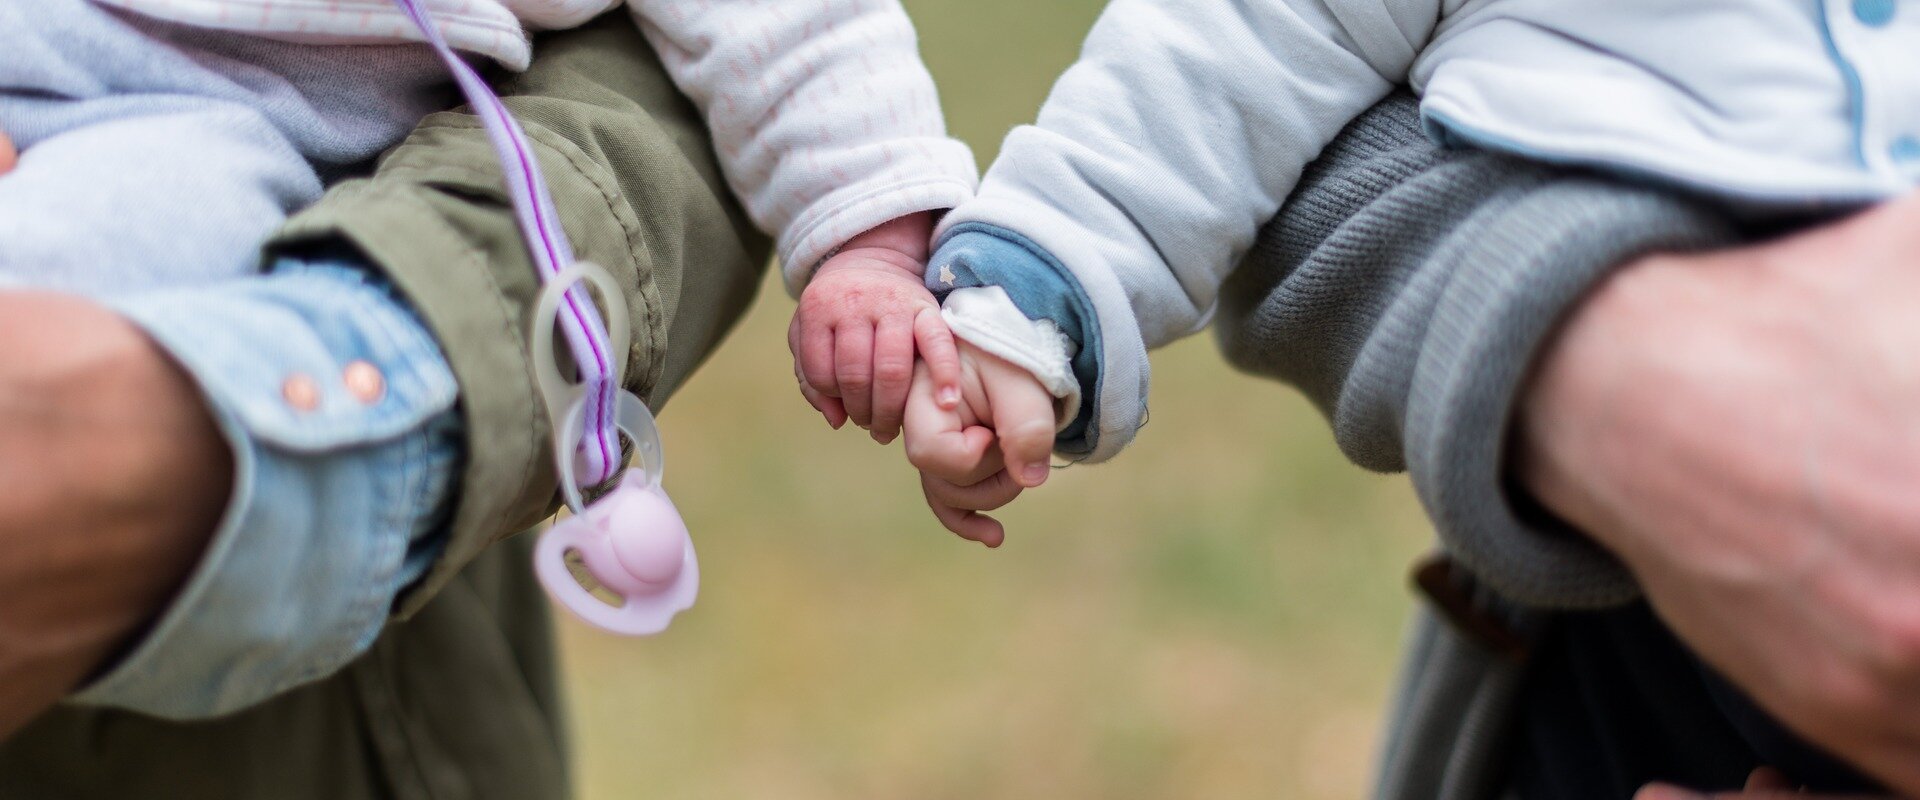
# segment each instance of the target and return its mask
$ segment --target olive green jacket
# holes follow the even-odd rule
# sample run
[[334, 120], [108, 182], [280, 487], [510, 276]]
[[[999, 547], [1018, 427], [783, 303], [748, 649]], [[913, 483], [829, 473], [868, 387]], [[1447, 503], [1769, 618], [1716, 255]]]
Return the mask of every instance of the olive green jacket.
[[[534, 387], [525, 344], [538, 280], [508, 205], [493, 149], [470, 113], [433, 115], [381, 162], [374, 178], [343, 183], [285, 227], [269, 248], [281, 252], [344, 242], [357, 246], [406, 294], [441, 343], [460, 384], [468, 437], [458, 502], [444, 554], [424, 579], [399, 599], [392, 624], [368, 652], [340, 673], [234, 715], [204, 722], [168, 722], [116, 710], [62, 707], [0, 746], [0, 799], [50, 798], [527, 799], [569, 795], [550, 623], [544, 598], [528, 568], [529, 537], [509, 538], [549, 516], [556, 505], [547, 420]], [[624, 11], [583, 28], [542, 37], [532, 68], [498, 87], [532, 139], [577, 255], [605, 266], [626, 288], [633, 329], [628, 386], [658, 408], [716, 346], [753, 298], [769, 249], [727, 190], [698, 111], [676, 90]]]

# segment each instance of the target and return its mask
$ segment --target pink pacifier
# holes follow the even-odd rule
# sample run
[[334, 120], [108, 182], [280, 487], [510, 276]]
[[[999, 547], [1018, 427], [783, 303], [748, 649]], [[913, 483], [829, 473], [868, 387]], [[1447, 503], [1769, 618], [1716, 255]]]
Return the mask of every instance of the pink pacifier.
[[[624, 389], [616, 392], [615, 424], [631, 440], [638, 463], [626, 471], [613, 490], [587, 506], [576, 483], [576, 443], [580, 441], [589, 387], [563, 379], [554, 361], [553, 324], [562, 295], [575, 283], [585, 279], [599, 287], [610, 329], [611, 352], [625, 354], [628, 341], [624, 300], [612, 278], [594, 264], [579, 262], [562, 271], [544, 287], [536, 311], [531, 353], [553, 425], [554, 451], [562, 492], [573, 515], [554, 524], [537, 543], [534, 559], [537, 576], [552, 598], [586, 621], [615, 633], [646, 636], [664, 630], [676, 614], [691, 607], [698, 592], [699, 574], [696, 556], [684, 521], [660, 484], [663, 462], [660, 438], [652, 413], [640, 399]], [[568, 565], [571, 553], [592, 579], [619, 599], [618, 605], [602, 600], [579, 581]], [[624, 375], [624, 358], [615, 358], [615, 386]]]
[[[663, 631], [675, 614], [692, 606], [698, 585], [697, 564], [685, 524], [661, 487], [661, 446], [654, 420], [644, 402], [620, 388], [630, 341], [624, 295], [604, 269], [576, 261], [523, 130], [478, 72], [457, 54], [436, 25], [423, 0], [394, 0], [438, 54], [471, 104], [499, 157], [507, 190], [537, 272], [546, 280], [534, 316], [531, 355], [550, 421], [561, 486], [573, 516], [552, 526], [535, 548], [535, 571], [551, 596], [585, 620], [614, 632], [642, 635]], [[583, 412], [591, 392], [612, 400], [610, 408], [595, 402], [592, 458], [584, 471], [596, 480], [607, 474], [620, 449], [605, 414], [613, 412], [611, 423], [631, 439], [642, 466], [626, 473], [611, 492], [587, 507], [575, 482], [575, 444], [582, 441]], [[606, 341], [601, 341], [598, 314], [582, 293], [568, 302], [564, 321], [570, 351], [583, 355], [581, 383], [565, 381], [555, 361], [553, 334], [563, 298], [582, 279], [596, 285], [606, 310]], [[618, 603], [603, 602], [577, 579], [567, 563], [572, 554], [590, 579], [617, 595]]]

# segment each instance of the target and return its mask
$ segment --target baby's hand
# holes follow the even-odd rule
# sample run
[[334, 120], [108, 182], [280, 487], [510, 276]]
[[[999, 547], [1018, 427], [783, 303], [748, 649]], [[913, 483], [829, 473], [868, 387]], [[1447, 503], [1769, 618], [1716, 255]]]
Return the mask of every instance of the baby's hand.
[[1004, 541], [1004, 526], [985, 513], [1010, 503], [1024, 490], [1045, 483], [1056, 429], [1054, 399], [1040, 381], [1025, 370], [960, 340], [958, 345], [962, 402], [950, 410], [937, 403], [927, 367], [917, 367], [905, 419], [905, 449], [910, 462], [921, 471], [923, 492], [931, 509], [947, 530], [994, 548]]
[[940, 403], [948, 409], [959, 401], [958, 361], [953, 338], [939, 314], [939, 306], [921, 281], [931, 233], [931, 215], [923, 212], [894, 220], [854, 238], [820, 267], [801, 297], [788, 332], [802, 394], [837, 430], [849, 417], [884, 445], [899, 435], [917, 354], [929, 366]]

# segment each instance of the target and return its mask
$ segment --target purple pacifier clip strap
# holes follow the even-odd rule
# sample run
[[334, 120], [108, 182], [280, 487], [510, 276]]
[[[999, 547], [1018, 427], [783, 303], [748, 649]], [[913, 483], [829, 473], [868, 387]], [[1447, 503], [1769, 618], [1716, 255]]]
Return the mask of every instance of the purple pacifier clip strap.
[[[539, 166], [520, 126], [482, 77], [452, 49], [419, 0], [393, 0], [411, 18], [451, 72], [465, 97], [474, 109], [500, 159], [512, 205], [543, 281], [550, 279], [573, 263], [573, 251], [560, 225]], [[584, 411], [585, 429], [577, 449], [582, 457], [580, 479], [588, 486], [610, 479], [619, 461], [620, 445], [613, 415], [613, 357], [625, 358], [625, 354], [611, 354], [598, 311], [581, 285], [568, 289], [558, 317], [559, 326], [580, 370], [582, 383], [590, 389]]]

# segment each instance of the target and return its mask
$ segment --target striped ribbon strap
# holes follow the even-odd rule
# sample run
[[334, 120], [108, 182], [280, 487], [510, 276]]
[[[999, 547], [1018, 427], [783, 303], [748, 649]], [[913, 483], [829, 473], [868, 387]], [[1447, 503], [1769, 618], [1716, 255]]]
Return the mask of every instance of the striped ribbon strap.
[[[512, 205], [542, 280], [550, 280], [573, 263], [573, 251], [559, 223], [541, 171], [522, 129], [484, 79], [452, 49], [420, 0], [393, 0], [409, 16], [451, 72], [464, 96], [477, 114], [500, 160]], [[584, 434], [576, 447], [580, 479], [589, 486], [611, 478], [619, 464], [620, 445], [614, 415], [613, 358], [625, 356], [609, 352], [603, 321], [585, 289], [576, 285], [568, 290], [557, 321], [589, 392], [584, 410]]]

